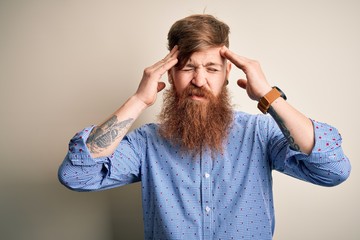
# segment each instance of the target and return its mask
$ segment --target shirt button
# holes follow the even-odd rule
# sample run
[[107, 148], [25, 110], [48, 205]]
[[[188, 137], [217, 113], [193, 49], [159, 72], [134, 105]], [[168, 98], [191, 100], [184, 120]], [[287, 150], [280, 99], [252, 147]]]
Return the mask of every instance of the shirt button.
[[210, 174], [209, 173], [205, 173], [204, 176], [205, 178], [209, 178], [210, 176]]
[[210, 212], [211, 208], [208, 206], [206, 206], [205, 209], [206, 212]]

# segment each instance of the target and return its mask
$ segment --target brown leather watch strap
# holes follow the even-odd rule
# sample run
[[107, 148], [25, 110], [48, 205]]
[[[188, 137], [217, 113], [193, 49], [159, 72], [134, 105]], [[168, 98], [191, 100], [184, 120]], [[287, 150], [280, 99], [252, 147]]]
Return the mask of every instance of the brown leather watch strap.
[[259, 110], [263, 113], [266, 114], [270, 106], [277, 98], [281, 97], [281, 92], [278, 91], [276, 87], [273, 87], [271, 91], [269, 92], [259, 100], [258, 105], [257, 105]]

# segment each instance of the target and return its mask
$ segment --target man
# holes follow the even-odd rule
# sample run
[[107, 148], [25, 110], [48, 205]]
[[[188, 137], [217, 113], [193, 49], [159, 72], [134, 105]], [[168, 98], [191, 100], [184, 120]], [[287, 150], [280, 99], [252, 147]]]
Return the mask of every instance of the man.
[[[145, 69], [142, 79], [136, 92], [108, 119], [99, 125], [86, 128], [74, 136], [69, 145], [69, 151], [59, 170], [59, 179], [68, 188], [79, 191], [90, 191], [106, 189], [141, 181], [145, 239], [272, 239], [274, 228], [274, 215], [271, 171], [275, 170], [312, 183], [324, 186], [334, 186], [344, 181], [350, 173], [350, 164], [341, 147], [341, 136], [333, 126], [311, 120], [288, 104], [285, 96], [280, 89], [269, 85], [258, 62], [238, 55], [229, 50], [229, 26], [210, 15], [193, 15], [175, 22], [168, 34], [169, 53], [164, 59]], [[232, 64], [243, 71], [247, 78], [238, 80], [238, 85], [245, 90], [250, 98], [259, 102], [258, 107], [264, 114], [253, 115], [232, 111], [226, 86]], [[166, 91], [159, 124], [147, 124], [128, 133], [129, 128], [142, 112], [156, 101], [157, 93], [165, 88], [165, 83], [161, 81], [161, 76], [167, 73], [171, 88]]]

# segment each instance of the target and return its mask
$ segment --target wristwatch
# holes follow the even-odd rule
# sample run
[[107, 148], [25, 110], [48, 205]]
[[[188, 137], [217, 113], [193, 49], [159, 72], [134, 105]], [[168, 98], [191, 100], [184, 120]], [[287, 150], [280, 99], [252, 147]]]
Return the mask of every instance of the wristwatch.
[[277, 98], [281, 97], [285, 100], [287, 99], [286, 96], [278, 87], [274, 86], [270, 92], [269, 92], [259, 100], [258, 105], [257, 105], [259, 110], [263, 113], [266, 114], [270, 106]]

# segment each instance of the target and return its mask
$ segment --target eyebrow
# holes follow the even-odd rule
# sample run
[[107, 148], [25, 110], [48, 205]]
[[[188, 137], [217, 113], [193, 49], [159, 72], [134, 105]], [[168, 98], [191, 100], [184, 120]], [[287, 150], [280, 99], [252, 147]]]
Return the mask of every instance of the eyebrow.
[[223, 67], [223, 64], [211, 62], [207, 63], [204, 65], [203, 66], [207, 67], [212, 66], [216, 66]]

